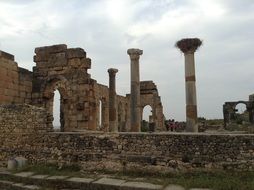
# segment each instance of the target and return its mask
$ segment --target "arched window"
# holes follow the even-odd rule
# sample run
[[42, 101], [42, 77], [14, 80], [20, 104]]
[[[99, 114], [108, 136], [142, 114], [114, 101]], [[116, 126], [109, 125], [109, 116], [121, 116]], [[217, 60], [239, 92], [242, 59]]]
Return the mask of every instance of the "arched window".
[[141, 131], [145, 132], [148, 131], [149, 131], [149, 124], [150, 126], [152, 122], [153, 124], [152, 109], [150, 105], [146, 105], [143, 109], [142, 121], [142, 125], [140, 126], [142, 126]]
[[55, 90], [54, 93], [53, 108], [53, 118], [54, 116], [53, 125], [53, 129], [56, 131], [60, 131], [61, 126], [60, 119], [60, 103], [61, 105], [60, 100], [61, 96], [58, 90]]
[[240, 103], [236, 105], [235, 110], [236, 108], [236, 113], [241, 114], [245, 112], [246, 110], [246, 105], [242, 103]]
[[99, 129], [103, 128], [102, 127], [102, 102], [103, 101], [99, 100], [99, 116], [98, 114], [99, 120]]
[[246, 123], [244, 122], [249, 122], [249, 118], [248, 115], [249, 117], [246, 107], [246, 105], [242, 103], [240, 103], [236, 105], [235, 110], [235, 117], [236, 123], [241, 124]]

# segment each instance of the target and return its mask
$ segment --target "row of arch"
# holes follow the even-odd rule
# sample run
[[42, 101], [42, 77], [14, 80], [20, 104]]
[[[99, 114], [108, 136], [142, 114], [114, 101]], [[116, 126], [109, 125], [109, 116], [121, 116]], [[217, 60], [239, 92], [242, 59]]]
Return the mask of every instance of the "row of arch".
[[[57, 130], [62, 131], [64, 130], [62, 124], [61, 119], [62, 121], [61, 110], [61, 95], [58, 89], [57, 88], [54, 92], [53, 105], [53, 126], [54, 130], [59, 131]], [[123, 114], [123, 112], [127, 112], [127, 110], [124, 110], [122, 103], [120, 102], [118, 105], [118, 131], [126, 131], [126, 125], [125, 123], [127, 119], [127, 114]], [[151, 123], [152, 121], [152, 108], [150, 105], [146, 105], [142, 110], [142, 121], [144, 121], [148, 123]], [[98, 121], [98, 128], [100, 131], [103, 127], [102, 128], [103, 122], [102, 124], [103, 118], [103, 101], [101, 100], [99, 100], [99, 104]]]

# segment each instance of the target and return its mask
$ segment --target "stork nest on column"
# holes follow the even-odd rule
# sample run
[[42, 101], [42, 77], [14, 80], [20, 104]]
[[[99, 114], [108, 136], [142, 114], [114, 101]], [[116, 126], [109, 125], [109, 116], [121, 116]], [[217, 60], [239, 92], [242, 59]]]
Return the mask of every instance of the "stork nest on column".
[[194, 52], [202, 45], [202, 41], [198, 38], [184, 38], [186, 39], [182, 39], [176, 42], [175, 47], [179, 48], [183, 53], [190, 52]]

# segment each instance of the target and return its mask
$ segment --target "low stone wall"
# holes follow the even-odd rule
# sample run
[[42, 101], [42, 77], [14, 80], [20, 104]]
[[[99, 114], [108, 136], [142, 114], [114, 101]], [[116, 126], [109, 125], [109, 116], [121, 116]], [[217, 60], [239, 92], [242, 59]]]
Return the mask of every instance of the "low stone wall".
[[52, 129], [48, 128], [47, 125], [47, 115], [46, 111], [42, 108], [39, 108], [34, 106], [23, 104], [9, 104], [7, 105], [0, 105], [0, 133], [3, 134], [3, 138], [7, 138], [12, 134], [16, 135], [20, 135], [23, 133], [34, 133], [34, 134], [38, 133], [51, 131]]
[[254, 170], [254, 135], [218, 135], [196, 134], [165, 134], [159, 133], [155, 134], [137, 133], [104, 134], [66, 133], [44, 133], [38, 134], [24, 133], [20, 134], [17, 140], [17, 134], [12, 133], [7, 136], [2, 133], [0, 135], [0, 160], [5, 161], [10, 157], [19, 156], [23, 156], [33, 163], [56, 163], [60, 166], [64, 164], [79, 164], [86, 170], [113, 170], [117, 171], [132, 170], [138, 170], [150, 172], [167, 172], [181, 170], [188, 170], [204, 168], [209, 169], [225, 169]]

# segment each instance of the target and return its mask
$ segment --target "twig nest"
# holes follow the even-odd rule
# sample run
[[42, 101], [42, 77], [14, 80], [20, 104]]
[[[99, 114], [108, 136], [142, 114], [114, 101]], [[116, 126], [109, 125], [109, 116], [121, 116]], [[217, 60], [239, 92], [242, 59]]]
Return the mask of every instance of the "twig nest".
[[195, 52], [202, 44], [202, 41], [198, 38], [184, 38], [186, 39], [182, 39], [176, 42], [175, 47], [179, 48], [183, 53], [191, 52]]

